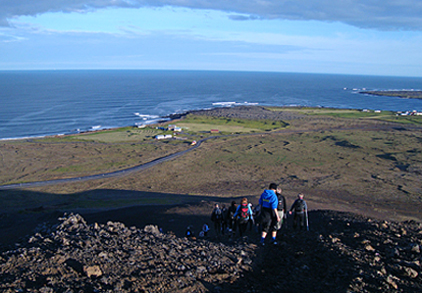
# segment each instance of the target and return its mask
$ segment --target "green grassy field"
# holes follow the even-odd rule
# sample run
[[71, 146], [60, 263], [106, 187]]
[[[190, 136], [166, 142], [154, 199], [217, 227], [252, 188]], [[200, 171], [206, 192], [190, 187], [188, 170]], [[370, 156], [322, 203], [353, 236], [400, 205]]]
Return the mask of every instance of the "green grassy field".
[[258, 120], [237, 119], [217, 117], [200, 116], [189, 114], [180, 122], [176, 124], [189, 130], [188, 131], [196, 132], [200, 132], [209, 131], [212, 129], [217, 129], [223, 133], [234, 133], [257, 132], [270, 131], [287, 127], [287, 123], [280, 121]]
[[268, 107], [269, 110], [274, 111], [289, 111], [303, 114], [308, 115], [323, 116], [327, 116], [339, 118], [358, 119], [376, 119], [381, 121], [385, 121], [398, 123], [409, 124], [415, 124], [417, 125], [422, 124], [422, 116], [412, 116], [408, 115], [404, 116], [399, 115], [395, 112], [389, 111], [385, 111], [377, 112], [370, 110], [365, 111], [353, 109], [345, 109], [323, 108], [308, 108], [304, 107], [296, 108], [293, 107], [289, 108], [272, 107]]

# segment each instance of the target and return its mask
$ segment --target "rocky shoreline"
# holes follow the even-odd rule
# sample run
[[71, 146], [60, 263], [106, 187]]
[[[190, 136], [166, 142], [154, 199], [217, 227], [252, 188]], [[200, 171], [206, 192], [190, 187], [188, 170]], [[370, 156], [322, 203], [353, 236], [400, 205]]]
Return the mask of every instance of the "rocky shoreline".
[[180, 119], [190, 114], [200, 115], [214, 117], [222, 117], [236, 119], [264, 120], [268, 120], [279, 121], [296, 119], [304, 116], [297, 113], [285, 111], [271, 111], [262, 106], [252, 105], [254, 106], [242, 106], [228, 107], [216, 108], [205, 110], [196, 110], [190, 111], [183, 113], [170, 115], [166, 117], [172, 120]]

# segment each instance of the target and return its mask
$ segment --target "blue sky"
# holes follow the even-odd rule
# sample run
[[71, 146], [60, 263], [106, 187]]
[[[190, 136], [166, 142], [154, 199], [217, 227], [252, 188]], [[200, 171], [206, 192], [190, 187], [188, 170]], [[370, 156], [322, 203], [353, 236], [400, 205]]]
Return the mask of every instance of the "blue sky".
[[0, 70], [53, 69], [168, 69], [302, 72], [402, 76], [422, 76], [422, 0], [320, 0], [273, 1], [259, 0], [206, 1], [195, 0], [0, 0]]

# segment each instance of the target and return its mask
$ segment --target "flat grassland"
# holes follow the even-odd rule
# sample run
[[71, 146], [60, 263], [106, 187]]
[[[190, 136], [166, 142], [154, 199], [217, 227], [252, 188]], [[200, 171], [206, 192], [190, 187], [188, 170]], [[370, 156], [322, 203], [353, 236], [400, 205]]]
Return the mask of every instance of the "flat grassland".
[[[105, 173], [132, 167], [171, 154], [191, 148], [191, 141], [208, 138], [200, 147], [177, 158], [163, 163], [146, 170], [118, 177], [16, 190], [0, 190], [1, 212], [18, 211], [22, 213], [35, 213], [37, 209], [65, 211], [83, 209], [106, 209], [140, 205], [173, 204], [205, 199], [216, 201], [247, 196], [255, 203], [260, 193], [272, 182], [280, 184], [290, 206], [298, 192], [303, 192], [311, 209], [329, 209], [359, 213], [369, 216], [394, 220], [421, 220], [422, 192], [420, 183], [422, 172], [422, 128], [418, 126], [422, 121], [422, 117], [401, 117], [389, 112], [377, 113], [367, 113], [356, 110], [342, 110], [318, 108], [284, 108], [237, 107], [192, 112], [178, 120], [167, 123], [182, 127], [183, 132], [176, 135], [177, 139], [163, 140], [153, 140], [156, 134], [168, 134], [172, 132], [149, 127], [143, 129], [127, 128], [77, 135], [28, 140], [0, 141], [0, 185], [75, 177]], [[219, 133], [210, 133], [213, 128]]]

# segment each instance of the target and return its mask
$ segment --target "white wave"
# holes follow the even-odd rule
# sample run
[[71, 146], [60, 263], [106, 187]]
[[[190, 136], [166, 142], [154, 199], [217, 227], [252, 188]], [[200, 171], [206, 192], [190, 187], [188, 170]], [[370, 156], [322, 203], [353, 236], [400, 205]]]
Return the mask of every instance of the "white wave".
[[215, 106], [218, 105], [227, 106], [234, 105], [237, 103], [235, 102], [216, 102], [211, 104]]
[[253, 103], [245, 101], [245, 102], [242, 103], [238, 102], [215, 102], [211, 104], [214, 106], [229, 106], [246, 105], [257, 105], [260, 103]]
[[143, 118], [150, 119], [155, 119], [160, 117], [157, 115], [142, 114], [138, 113], [135, 113], [133, 114], [139, 117], [145, 119]]

